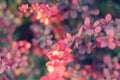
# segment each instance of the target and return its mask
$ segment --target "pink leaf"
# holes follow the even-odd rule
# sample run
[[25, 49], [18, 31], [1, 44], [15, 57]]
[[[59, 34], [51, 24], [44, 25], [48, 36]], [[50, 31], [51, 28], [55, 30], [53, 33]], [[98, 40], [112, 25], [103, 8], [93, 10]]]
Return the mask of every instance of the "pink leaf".
[[73, 5], [74, 4], [77, 4], [78, 2], [78, 0], [72, 0]]
[[79, 32], [80, 36], [81, 35], [83, 31], [83, 27], [80, 27]]
[[88, 29], [87, 32], [87, 33], [90, 37], [94, 32], [93, 29]]
[[109, 43], [108, 44], [108, 48], [112, 50], [114, 50], [116, 46], [115, 43], [111, 42]]
[[101, 43], [101, 48], [103, 48], [107, 47], [108, 43], [104, 41]]
[[107, 36], [115, 37], [113, 36], [115, 36], [115, 32], [114, 28], [106, 28], [106, 30], [105, 31]]
[[106, 64], [110, 64], [111, 63], [111, 59], [110, 55], [104, 55], [103, 58], [103, 62]]
[[68, 19], [69, 17], [69, 12], [67, 10], [66, 13], [65, 11], [63, 15], [64, 19]]
[[98, 20], [94, 22], [93, 27], [95, 27], [99, 25], [99, 21]]
[[76, 41], [76, 46], [78, 49], [78, 41]]
[[100, 36], [101, 37], [97, 37], [96, 40], [97, 42], [101, 42], [105, 41], [105, 38]]
[[87, 17], [84, 22], [85, 25], [89, 26], [90, 24], [90, 18]]
[[6, 70], [9, 71], [10, 71], [10, 66], [6, 66]]
[[12, 56], [10, 52], [9, 51], [6, 55], [7, 58], [10, 59], [11, 59]]
[[72, 10], [71, 9], [70, 14], [71, 18], [76, 19], [78, 15], [77, 12], [78, 11]]
[[4, 71], [4, 69], [0, 69], [0, 73], [1, 75]]
[[95, 33], [97, 33], [101, 32], [101, 28], [102, 27], [98, 26], [94, 29]]
[[43, 78], [42, 76], [40, 80], [49, 80], [51, 79], [47, 76], [43, 76]]
[[106, 20], [102, 18], [101, 20], [100, 18], [100, 23], [102, 24], [106, 24]]
[[114, 40], [114, 38], [113, 37], [109, 37], [108, 35], [108, 42], [113, 42]]
[[1, 66], [0, 70], [0, 74], [2, 74], [4, 72], [5, 68], [4, 66]]
[[120, 41], [116, 41], [116, 45], [119, 46], [120, 46]]
[[72, 39], [72, 38], [71, 34], [67, 33], [66, 32], [66, 37], [70, 39]]
[[110, 21], [112, 18], [111, 14], [107, 14], [105, 18], [105, 20], [108, 22], [106, 23], [110, 22]]

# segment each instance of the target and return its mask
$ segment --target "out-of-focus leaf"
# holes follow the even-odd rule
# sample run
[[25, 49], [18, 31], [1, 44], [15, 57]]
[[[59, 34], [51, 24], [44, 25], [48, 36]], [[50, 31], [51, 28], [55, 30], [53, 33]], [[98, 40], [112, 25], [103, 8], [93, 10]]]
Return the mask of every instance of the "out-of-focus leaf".
[[8, 45], [6, 43], [0, 42], [0, 46], [2, 47], [6, 47]]
[[118, 47], [113, 51], [117, 54], [120, 54], [120, 47]]

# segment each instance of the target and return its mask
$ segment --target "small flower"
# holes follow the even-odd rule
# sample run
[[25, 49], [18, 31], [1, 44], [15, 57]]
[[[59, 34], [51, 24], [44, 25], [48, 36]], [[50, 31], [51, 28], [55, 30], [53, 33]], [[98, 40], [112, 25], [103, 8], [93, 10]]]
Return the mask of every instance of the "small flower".
[[57, 59], [65, 61], [67, 63], [71, 61], [72, 61], [72, 57], [70, 53], [71, 53], [71, 49], [67, 47], [64, 41], [62, 40], [58, 42], [59, 43], [55, 45], [55, 50], [51, 52], [50, 52], [46, 55], [48, 56], [50, 60], [56, 60]]
[[20, 11], [26, 13], [28, 9], [28, 4], [22, 4], [19, 8]]
[[100, 43], [100, 47], [103, 48], [107, 47], [112, 50], [114, 50], [116, 48], [116, 44], [114, 38], [113, 37], [109, 37], [109, 36], [104, 37], [100, 36], [102, 37], [98, 37], [97, 36], [96, 41]]
[[84, 21], [84, 25], [82, 26], [87, 34], [88, 35], [90, 36], [94, 34], [95, 35], [101, 32], [102, 29], [100, 25], [99, 21], [97, 21], [92, 24], [90, 22], [90, 18], [87, 17]]
[[30, 47], [31, 49], [31, 44], [28, 42], [24, 40], [20, 40], [22, 41], [14, 42], [13, 43], [13, 50], [17, 50], [21, 52], [21, 53], [25, 53], [28, 54], [29, 52]]

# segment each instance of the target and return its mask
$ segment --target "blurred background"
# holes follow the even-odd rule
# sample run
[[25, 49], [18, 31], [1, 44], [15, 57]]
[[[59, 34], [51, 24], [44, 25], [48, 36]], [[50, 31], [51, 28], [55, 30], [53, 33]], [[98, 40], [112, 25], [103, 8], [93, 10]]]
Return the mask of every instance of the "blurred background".
[[[0, 58], [1, 56], [0, 63], [0, 80], [41, 80], [40, 78], [48, 73], [48, 71], [46, 65], [45, 65], [48, 60], [49, 62], [49, 58], [47, 57], [47, 53], [53, 49], [53, 45], [59, 41], [60, 40], [65, 38], [65, 34], [69, 32], [72, 36], [78, 33], [79, 29], [84, 23], [85, 18], [88, 17], [91, 19], [91, 22], [101, 18], [104, 18], [108, 13], [112, 15], [113, 20], [118, 20], [119, 25], [120, 27], [120, 0], [0, 0]], [[67, 70], [64, 74], [64, 76], [65, 80], [120, 80], [120, 47], [115, 48], [114, 50], [110, 50], [107, 48], [95, 48], [94, 52], [90, 52], [88, 51], [89, 54], [81, 54], [84, 53], [88, 53], [83, 51], [85, 50], [82, 46], [82, 52], [72, 46], [72, 52], [74, 60], [74, 61], [66, 65]], [[43, 4], [42, 8], [46, 10], [49, 8], [50, 8], [51, 12], [52, 13], [39, 14], [39, 12], [37, 12], [37, 6]], [[20, 6], [25, 5], [23, 4], [28, 4], [29, 9], [25, 11], [24, 12], [25, 6], [20, 8]], [[47, 8], [44, 5], [49, 5]], [[45, 16], [41, 18], [42, 17], [40, 15]], [[116, 21], [115, 25], [118, 22]]]

